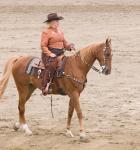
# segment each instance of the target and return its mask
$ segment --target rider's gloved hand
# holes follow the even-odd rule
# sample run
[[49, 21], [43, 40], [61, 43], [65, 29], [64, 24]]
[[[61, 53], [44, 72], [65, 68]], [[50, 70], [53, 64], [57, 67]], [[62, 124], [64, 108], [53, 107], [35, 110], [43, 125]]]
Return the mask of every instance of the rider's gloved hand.
[[51, 53], [50, 56], [51, 57], [53, 58], [57, 56], [53, 53]]
[[70, 45], [70, 50], [76, 50], [75, 47], [75, 46], [72, 42]]

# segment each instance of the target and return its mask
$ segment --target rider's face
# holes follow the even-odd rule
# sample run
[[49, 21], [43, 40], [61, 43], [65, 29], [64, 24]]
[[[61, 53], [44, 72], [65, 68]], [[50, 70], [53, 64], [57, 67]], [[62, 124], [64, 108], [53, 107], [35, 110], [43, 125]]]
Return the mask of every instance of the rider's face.
[[50, 27], [55, 28], [55, 29], [59, 27], [59, 20], [54, 20], [49, 23], [50, 25]]

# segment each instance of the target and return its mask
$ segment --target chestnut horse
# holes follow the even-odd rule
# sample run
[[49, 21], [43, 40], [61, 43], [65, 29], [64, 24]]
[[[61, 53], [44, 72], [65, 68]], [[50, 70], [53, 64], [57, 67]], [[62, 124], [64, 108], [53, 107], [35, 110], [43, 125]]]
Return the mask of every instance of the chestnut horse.
[[[52, 94], [59, 94], [58, 91], [58, 81], [61, 86], [62, 89], [66, 92], [70, 99], [69, 104], [68, 114], [67, 127], [67, 131], [66, 135], [69, 135], [73, 137], [73, 135], [70, 129], [71, 121], [73, 114], [75, 108], [79, 121], [80, 129], [80, 138], [85, 140], [86, 136], [84, 130], [83, 121], [83, 117], [82, 112], [80, 106], [80, 94], [83, 90], [85, 86], [86, 79], [88, 71], [94, 66], [92, 66], [96, 59], [97, 60], [98, 60], [101, 67], [101, 73], [107, 75], [111, 73], [112, 56], [111, 39], [107, 38], [105, 42], [101, 43], [95, 44], [90, 45], [82, 49], [75, 55], [67, 57], [67, 59], [64, 70], [67, 75], [63, 76], [62, 78], [58, 78], [54, 80], [54, 83], [52, 89]], [[15, 130], [22, 129], [26, 134], [31, 135], [33, 131], [31, 131], [26, 123], [24, 114], [25, 112], [25, 104], [32, 94], [36, 88], [42, 89], [41, 88], [41, 80], [36, 77], [32, 76], [26, 74], [26, 69], [28, 64], [33, 57], [29, 56], [24, 56], [18, 57], [20, 56], [15, 56], [8, 60], [6, 64], [2, 78], [0, 81], [0, 98], [4, 92], [5, 89], [7, 84], [11, 73], [12, 73], [14, 78], [19, 95], [19, 103], [18, 107], [19, 111], [19, 122], [15, 124]]]

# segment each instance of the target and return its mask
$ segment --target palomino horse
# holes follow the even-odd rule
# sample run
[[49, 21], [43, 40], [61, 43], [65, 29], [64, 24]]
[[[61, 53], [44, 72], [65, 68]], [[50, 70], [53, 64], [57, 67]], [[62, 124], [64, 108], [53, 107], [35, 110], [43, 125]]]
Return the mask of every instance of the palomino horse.
[[[93, 44], [86, 47], [82, 49], [75, 55], [67, 57], [67, 59], [64, 70], [66, 74], [66, 75], [61, 78], [56, 79], [57, 84], [55, 80], [52, 89], [52, 94], [59, 94], [57, 89], [58, 81], [61, 86], [62, 89], [66, 92], [70, 99], [69, 104], [68, 114], [67, 127], [67, 133], [65, 134], [72, 136], [73, 138], [73, 135], [70, 129], [71, 121], [73, 114], [75, 108], [79, 120], [80, 130], [80, 138], [85, 140], [86, 136], [84, 130], [83, 122], [83, 118], [82, 111], [80, 107], [80, 94], [83, 90], [85, 86], [87, 74], [92, 67], [93, 63], [97, 60], [98, 60], [101, 67], [101, 73], [107, 75], [111, 73], [112, 56], [111, 39], [107, 38], [105, 42], [97, 44]], [[41, 89], [41, 80], [36, 77], [32, 76], [26, 74], [26, 69], [28, 64], [33, 57], [23, 57], [15, 56], [8, 60], [5, 67], [4, 71], [3, 76], [0, 82], [0, 98], [4, 92], [5, 89], [9, 78], [11, 73], [12, 73], [14, 78], [19, 95], [19, 103], [18, 107], [19, 111], [19, 122], [15, 124], [15, 128], [16, 130], [21, 129], [27, 134], [31, 136], [32, 132], [28, 127], [26, 123], [24, 114], [25, 112], [25, 104], [32, 94], [35, 89], [37, 88]]]

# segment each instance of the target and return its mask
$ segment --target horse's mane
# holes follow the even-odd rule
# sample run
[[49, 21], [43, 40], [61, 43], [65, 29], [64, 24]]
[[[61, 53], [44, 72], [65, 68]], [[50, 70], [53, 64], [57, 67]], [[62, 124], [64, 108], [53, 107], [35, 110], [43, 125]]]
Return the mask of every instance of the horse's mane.
[[96, 44], [91, 44], [81, 49], [80, 50], [80, 54], [82, 61], [84, 61], [91, 57], [92, 56], [97, 55], [95, 54], [97, 50], [103, 48], [105, 44], [106, 43], [98, 43]]

